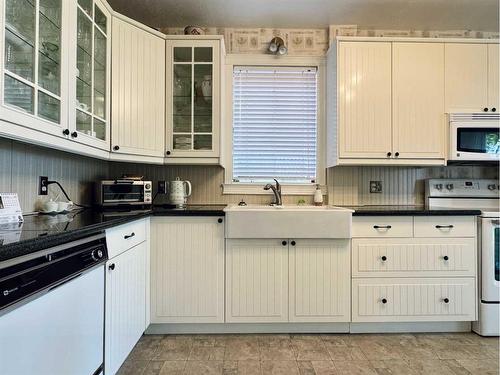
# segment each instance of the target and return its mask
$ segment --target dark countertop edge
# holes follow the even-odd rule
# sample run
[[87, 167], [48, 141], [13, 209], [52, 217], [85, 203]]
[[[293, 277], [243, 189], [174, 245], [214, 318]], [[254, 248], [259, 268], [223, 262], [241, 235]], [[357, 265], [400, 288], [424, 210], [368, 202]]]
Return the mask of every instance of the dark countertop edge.
[[0, 246], [0, 263], [20, 256], [34, 253], [39, 251], [95, 235], [103, 232], [107, 229], [143, 218], [153, 216], [225, 216], [225, 212], [221, 210], [205, 210], [195, 209], [177, 210], [171, 209], [157, 208], [150, 211], [140, 212], [130, 215], [119, 216], [114, 219], [104, 222], [88, 225], [84, 227], [61, 233], [56, 233], [25, 240], [7, 245]]
[[361, 208], [353, 208], [354, 210], [353, 216], [478, 216], [482, 214], [481, 210], [437, 210], [417, 209], [413, 210], [409, 209], [408, 210], [404, 209], [399, 210], [397, 209], [392, 210], [384, 209], [377, 210], [375, 209], [368, 209], [364, 210]]
[[113, 227], [150, 216], [150, 211], [128, 216], [121, 216], [106, 222], [88, 225], [82, 228], [76, 229], [61, 233], [56, 233], [25, 240], [18, 242], [1, 246], [0, 247], [0, 262], [6, 261], [17, 257], [30, 254], [53, 247], [95, 235], [103, 232], [107, 229]]

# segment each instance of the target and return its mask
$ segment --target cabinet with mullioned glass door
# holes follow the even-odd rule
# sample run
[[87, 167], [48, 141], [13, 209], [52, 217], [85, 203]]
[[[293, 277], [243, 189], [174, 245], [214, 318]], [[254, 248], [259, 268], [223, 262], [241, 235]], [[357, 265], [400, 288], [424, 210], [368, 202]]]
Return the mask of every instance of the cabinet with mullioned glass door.
[[0, 2], [0, 26], [3, 43], [0, 53], [1, 59], [0, 90], [1, 94], [0, 103], [0, 119], [9, 123], [31, 128], [35, 130], [54, 135], [62, 135], [62, 131], [67, 128], [67, 88], [65, 75], [68, 58], [68, 51], [65, 47], [68, 35], [68, 28], [65, 17], [70, 7], [70, 3], [62, 0], [5, 0]]
[[168, 39], [166, 51], [167, 57], [167, 103], [166, 162], [196, 162], [208, 162], [219, 157], [220, 105], [220, 75], [222, 39], [217, 37], [210, 39], [198, 37], [183, 36], [176, 39]]
[[72, 11], [71, 17], [74, 30], [74, 43], [71, 43], [72, 55], [72, 62], [70, 72], [70, 90], [72, 99], [69, 111], [70, 116], [70, 128], [66, 135], [75, 141], [109, 151], [110, 143], [110, 72], [111, 16], [110, 9], [106, 3], [96, 0], [77, 0]]

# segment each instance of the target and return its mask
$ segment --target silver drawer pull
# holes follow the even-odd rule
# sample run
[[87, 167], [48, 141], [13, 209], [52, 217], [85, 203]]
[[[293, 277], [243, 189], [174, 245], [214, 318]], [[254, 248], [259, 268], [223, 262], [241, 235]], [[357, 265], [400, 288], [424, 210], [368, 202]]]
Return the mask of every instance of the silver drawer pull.
[[135, 234], [133, 231], [130, 235], [126, 235], [125, 234], [124, 239], [128, 239], [134, 237], [135, 235]]
[[390, 225], [386, 225], [382, 226], [378, 225], [374, 225], [373, 228], [376, 229], [390, 229], [393, 227]]
[[435, 227], [438, 229], [451, 229], [455, 226], [451, 225], [436, 225]]

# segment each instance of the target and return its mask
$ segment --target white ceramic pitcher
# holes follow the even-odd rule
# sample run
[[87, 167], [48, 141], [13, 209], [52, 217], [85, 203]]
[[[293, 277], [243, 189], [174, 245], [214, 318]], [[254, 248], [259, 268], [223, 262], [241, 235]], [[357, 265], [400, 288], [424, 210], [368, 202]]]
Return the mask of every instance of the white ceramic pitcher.
[[178, 176], [175, 181], [171, 181], [168, 183], [169, 187], [169, 195], [170, 203], [176, 205], [177, 208], [183, 208], [187, 202], [187, 198], [191, 195], [192, 189], [190, 181], [182, 181]]

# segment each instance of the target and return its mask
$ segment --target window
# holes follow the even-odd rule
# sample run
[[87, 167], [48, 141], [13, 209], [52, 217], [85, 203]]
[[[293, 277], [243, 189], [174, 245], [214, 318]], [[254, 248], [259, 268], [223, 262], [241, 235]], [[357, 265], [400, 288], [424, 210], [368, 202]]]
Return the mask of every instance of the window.
[[282, 183], [295, 184], [310, 184], [317, 181], [317, 126], [318, 120], [317, 97], [318, 89], [316, 68], [304, 67], [248, 67], [234, 66], [233, 72], [233, 183], [264, 183], [276, 178]]

